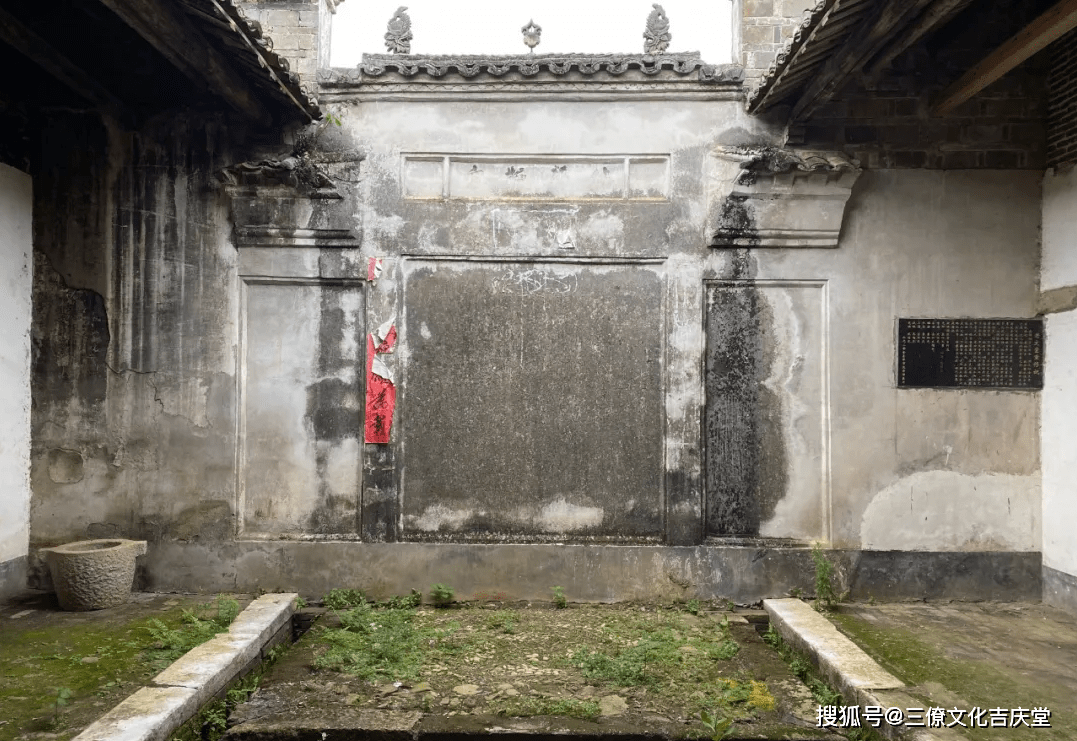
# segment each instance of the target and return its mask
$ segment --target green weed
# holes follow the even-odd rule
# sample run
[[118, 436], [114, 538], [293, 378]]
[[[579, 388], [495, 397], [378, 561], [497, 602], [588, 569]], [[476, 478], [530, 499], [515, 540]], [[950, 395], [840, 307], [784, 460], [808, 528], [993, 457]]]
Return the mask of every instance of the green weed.
[[698, 616], [702, 609], [702, 606], [700, 600], [694, 598], [687, 601], [685, 605], [685, 610], [690, 614]]
[[430, 594], [431, 600], [435, 607], [448, 607], [453, 601], [455, 595], [453, 588], [441, 583], [436, 583], [431, 586]]
[[559, 586], [554, 586], [550, 588], [553, 595], [553, 603], [557, 609], [563, 609], [567, 607], [567, 601], [563, 587]]
[[199, 612], [183, 609], [181, 623], [177, 628], [171, 628], [158, 619], [154, 618], [146, 629], [155, 643], [149, 650], [155, 664], [166, 665], [174, 661], [191, 649], [205, 642], [219, 633], [226, 631], [239, 612], [238, 601], [219, 595], [215, 607], [212, 602], [196, 606]]
[[387, 609], [413, 609], [418, 607], [422, 601], [422, 594], [418, 590], [412, 589], [409, 595], [398, 595], [392, 597], [378, 604]]
[[486, 626], [491, 629], [499, 631], [506, 634], [514, 634], [518, 625], [519, 619], [516, 613], [510, 610], [497, 610], [488, 617], [486, 621]]
[[720, 741], [731, 736], [733, 731], [733, 724], [732, 719], [719, 716], [716, 712], [709, 710], [703, 710], [700, 714], [700, 720], [709, 733], [712, 741]]
[[361, 590], [336, 588], [331, 590], [322, 598], [322, 604], [327, 608], [339, 611], [354, 608], [366, 603], [366, 599], [364, 594]]
[[731, 659], [739, 650], [739, 646], [729, 635], [727, 630], [723, 627], [717, 640], [683, 639], [669, 627], [654, 631], [628, 646], [610, 653], [582, 650], [572, 655], [571, 661], [585, 677], [602, 680], [621, 686], [655, 685], [687, 664], [697, 664]]
[[526, 697], [504, 701], [498, 705], [496, 711], [498, 715], [519, 717], [536, 716], [565, 716], [579, 718], [587, 720], [593, 720], [600, 716], [600, 705], [594, 701], [584, 701], [573, 699], [558, 699], [542, 697]]
[[828, 610], [841, 601], [833, 582], [834, 574], [834, 567], [832, 563], [824, 553], [817, 542], [812, 546], [811, 555], [815, 569], [815, 588], [816, 596], [815, 609], [822, 611]]
[[423, 636], [413, 626], [414, 613], [410, 610], [396, 609], [375, 610], [365, 602], [340, 616], [342, 628], [325, 630], [321, 637], [330, 647], [315, 658], [314, 665], [318, 668], [332, 669], [349, 673], [367, 680], [379, 679], [410, 680], [416, 679], [423, 662]]

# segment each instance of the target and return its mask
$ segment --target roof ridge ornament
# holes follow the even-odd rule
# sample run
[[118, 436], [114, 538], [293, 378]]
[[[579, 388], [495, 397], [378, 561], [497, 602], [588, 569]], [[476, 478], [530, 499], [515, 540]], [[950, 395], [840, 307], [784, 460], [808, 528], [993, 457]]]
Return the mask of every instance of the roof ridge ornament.
[[529, 23], [521, 28], [524, 43], [529, 47], [530, 53], [534, 54], [534, 48], [540, 43], [542, 30], [541, 26], [537, 26], [532, 19]]
[[387, 31], [384, 37], [387, 50], [392, 54], [410, 54], [413, 36], [411, 30], [411, 21], [406, 6], [400, 6], [396, 11], [387, 24]]
[[647, 25], [643, 35], [645, 39], [644, 53], [649, 55], [665, 53], [669, 46], [671, 40], [670, 25], [668, 17], [660, 4], [655, 3], [647, 19]]

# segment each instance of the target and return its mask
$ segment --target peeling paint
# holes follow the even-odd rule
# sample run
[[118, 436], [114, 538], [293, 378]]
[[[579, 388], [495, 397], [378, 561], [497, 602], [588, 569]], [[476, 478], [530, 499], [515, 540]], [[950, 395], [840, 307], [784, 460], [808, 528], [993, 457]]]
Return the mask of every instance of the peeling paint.
[[477, 513], [473, 510], [461, 510], [453, 509], [441, 504], [435, 504], [425, 508], [421, 515], [407, 517], [409, 525], [421, 531], [428, 532], [436, 532], [448, 530], [459, 530]]
[[569, 502], [562, 497], [543, 506], [536, 518], [536, 523], [544, 530], [550, 532], [572, 532], [601, 527], [605, 511], [599, 507], [578, 506]]

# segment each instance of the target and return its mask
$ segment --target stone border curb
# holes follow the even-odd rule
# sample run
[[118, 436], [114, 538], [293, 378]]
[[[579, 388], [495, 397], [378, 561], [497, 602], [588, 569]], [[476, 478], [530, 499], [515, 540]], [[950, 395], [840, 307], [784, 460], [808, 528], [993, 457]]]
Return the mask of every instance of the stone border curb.
[[290, 619], [296, 608], [297, 593], [263, 595], [250, 603], [234, 620], [228, 631], [196, 647], [180, 658], [153, 679], [148, 686], [137, 691], [81, 732], [73, 741], [166, 741], [173, 732], [197, 713], [202, 706], [222, 691], [251, 665], [261, 661], [263, 650], [283, 634], [290, 634]]
[[[791, 647], [807, 655], [827, 682], [838, 690], [846, 702], [860, 706], [901, 707], [918, 707], [923, 703], [904, 692], [906, 685], [883, 668], [824, 617], [798, 598], [763, 600], [763, 607], [770, 616], [772, 626]], [[957, 741], [965, 738], [950, 729], [919, 729], [889, 725], [884, 722], [877, 730], [886, 737], [898, 741]]]

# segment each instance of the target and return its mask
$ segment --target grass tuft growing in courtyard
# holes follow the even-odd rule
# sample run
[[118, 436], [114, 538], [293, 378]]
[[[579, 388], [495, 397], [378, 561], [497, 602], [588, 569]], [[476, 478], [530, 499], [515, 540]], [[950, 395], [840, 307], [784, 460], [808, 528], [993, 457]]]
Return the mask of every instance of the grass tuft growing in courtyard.
[[194, 610], [184, 609], [179, 626], [170, 626], [158, 619], [151, 619], [150, 624], [146, 629], [153, 642], [148, 651], [154, 665], [162, 668], [168, 665], [196, 646], [200, 645], [216, 635], [227, 630], [239, 612], [239, 604], [235, 599], [219, 596], [215, 605], [211, 603], [199, 604]]

